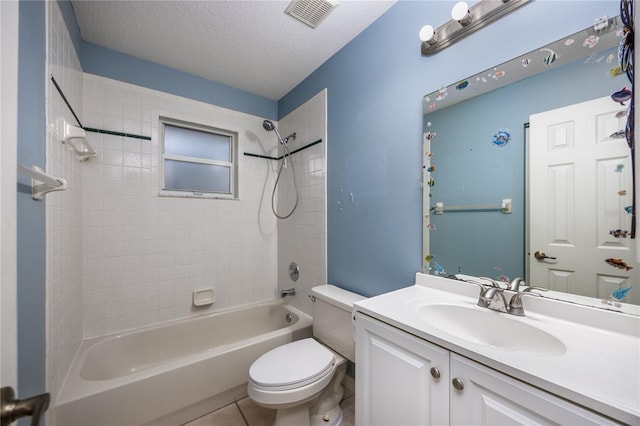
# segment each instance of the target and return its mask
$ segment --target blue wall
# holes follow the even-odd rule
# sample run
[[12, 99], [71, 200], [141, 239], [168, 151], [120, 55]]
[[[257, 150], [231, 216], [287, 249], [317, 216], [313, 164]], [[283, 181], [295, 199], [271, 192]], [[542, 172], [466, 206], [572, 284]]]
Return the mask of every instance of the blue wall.
[[284, 116], [324, 87], [328, 89], [327, 183], [328, 187], [328, 281], [368, 296], [410, 285], [414, 282], [414, 273], [421, 270], [422, 208], [421, 172], [422, 128], [422, 97], [444, 85], [457, 81], [585, 28], [601, 15], [618, 15], [618, 1], [552, 1], [538, 0], [527, 5], [434, 56], [420, 56], [419, 29], [428, 22], [437, 27], [448, 20], [454, 1], [400, 1], [365, 31], [331, 58], [279, 102], [279, 116]]
[[[20, 397], [37, 395], [45, 391], [45, 311], [45, 265], [45, 201], [32, 201], [30, 179], [19, 175], [17, 201], [17, 299], [18, 351], [18, 388]], [[46, 44], [45, 21], [46, 15], [44, 1], [33, 1], [21, 0], [19, 7], [18, 108], [18, 135], [17, 158], [19, 164], [45, 167], [45, 136], [46, 132], [45, 95]], [[25, 419], [21, 424], [28, 424]]]
[[270, 119], [277, 119], [277, 102], [269, 99], [186, 73], [87, 42], [82, 40], [81, 61], [83, 71], [90, 73], [188, 98]]
[[[487, 94], [427, 115], [424, 120], [432, 123], [429, 130], [437, 133], [431, 144], [434, 155], [431, 163], [437, 167], [431, 175], [437, 184], [431, 189], [432, 203], [441, 202], [447, 205], [499, 203], [502, 198], [511, 198], [513, 202], [513, 214], [504, 215], [494, 212], [455, 212], [431, 216], [431, 223], [437, 228], [430, 232], [430, 252], [447, 273], [460, 273], [497, 278], [502, 274], [510, 278], [523, 277], [526, 251], [524, 238], [525, 204], [524, 196], [525, 168], [524, 124], [529, 121], [529, 115], [609, 95], [628, 84], [627, 76], [609, 77], [609, 71], [615, 64], [609, 64], [605, 61], [585, 63], [579, 60]], [[490, 142], [498, 129], [510, 129], [512, 141], [500, 148]], [[617, 55], [617, 48], [597, 56]]]

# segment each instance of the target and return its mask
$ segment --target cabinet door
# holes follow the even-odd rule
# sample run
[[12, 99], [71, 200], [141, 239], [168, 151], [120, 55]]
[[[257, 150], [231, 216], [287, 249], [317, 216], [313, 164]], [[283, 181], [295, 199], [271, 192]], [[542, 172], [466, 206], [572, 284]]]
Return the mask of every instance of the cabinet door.
[[449, 423], [448, 395], [449, 377], [449, 351], [376, 320], [358, 313], [356, 319], [356, 425], [376, 426], [445, 425]]
[[612, 425], [617, 424], [588, 410], [524, 383], [458, 355], [451, 353], [451, 381], [458, 379], [463, 386], [463, 390], [456, 390], [452, 384], [450, 393], [451, 425], [558, 425]]

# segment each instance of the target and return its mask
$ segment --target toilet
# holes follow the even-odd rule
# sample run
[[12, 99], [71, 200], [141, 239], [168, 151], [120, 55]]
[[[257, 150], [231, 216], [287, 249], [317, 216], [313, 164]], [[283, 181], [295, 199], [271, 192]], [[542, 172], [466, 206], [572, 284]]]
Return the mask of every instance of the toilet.
[[355, 362], [355, 345], [352, 318], [353, 303], [366, 298], [332, 285], [312, 287], [313, 333], [314, 337], [295, 341], [275, 348], [264, 354], [253, 363], [249, 370], [248, 393], [250, 398], [259, 405], [277, 410], [274, 426], [339, 425], [342, 419], [342, 413], [339, 405], [343, 395], [342, 381], [346, 372], [347, 360]]

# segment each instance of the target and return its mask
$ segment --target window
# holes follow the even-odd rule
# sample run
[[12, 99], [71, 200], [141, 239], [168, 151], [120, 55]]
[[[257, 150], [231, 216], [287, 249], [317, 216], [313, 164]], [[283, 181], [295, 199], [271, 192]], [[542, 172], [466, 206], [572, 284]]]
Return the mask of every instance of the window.
[[221, 198], [236, 198], [237, 162], [237, 133], [231, 131], [160, 117], [160, 136], [162, 143], [162, 188], [161, 195], [187, 196]]

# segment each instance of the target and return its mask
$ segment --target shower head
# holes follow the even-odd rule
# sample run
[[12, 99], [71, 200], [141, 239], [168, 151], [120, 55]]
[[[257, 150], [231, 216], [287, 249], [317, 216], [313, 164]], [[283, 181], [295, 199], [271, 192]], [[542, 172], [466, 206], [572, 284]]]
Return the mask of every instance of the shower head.
[[275, 130], [275, 126], [272, 121], [268, 120], [264, 120], [263, 123], [263, 128], [267, 131], [271, 131]]
[[263, 128], [267, 131], [274, 131], [276, 134], [281, 144], [286, 146], [287, 144], [288, 138], [283, 139], [280, 134], [278, 130], [271, 120], [264, 120], [263, 123]]

